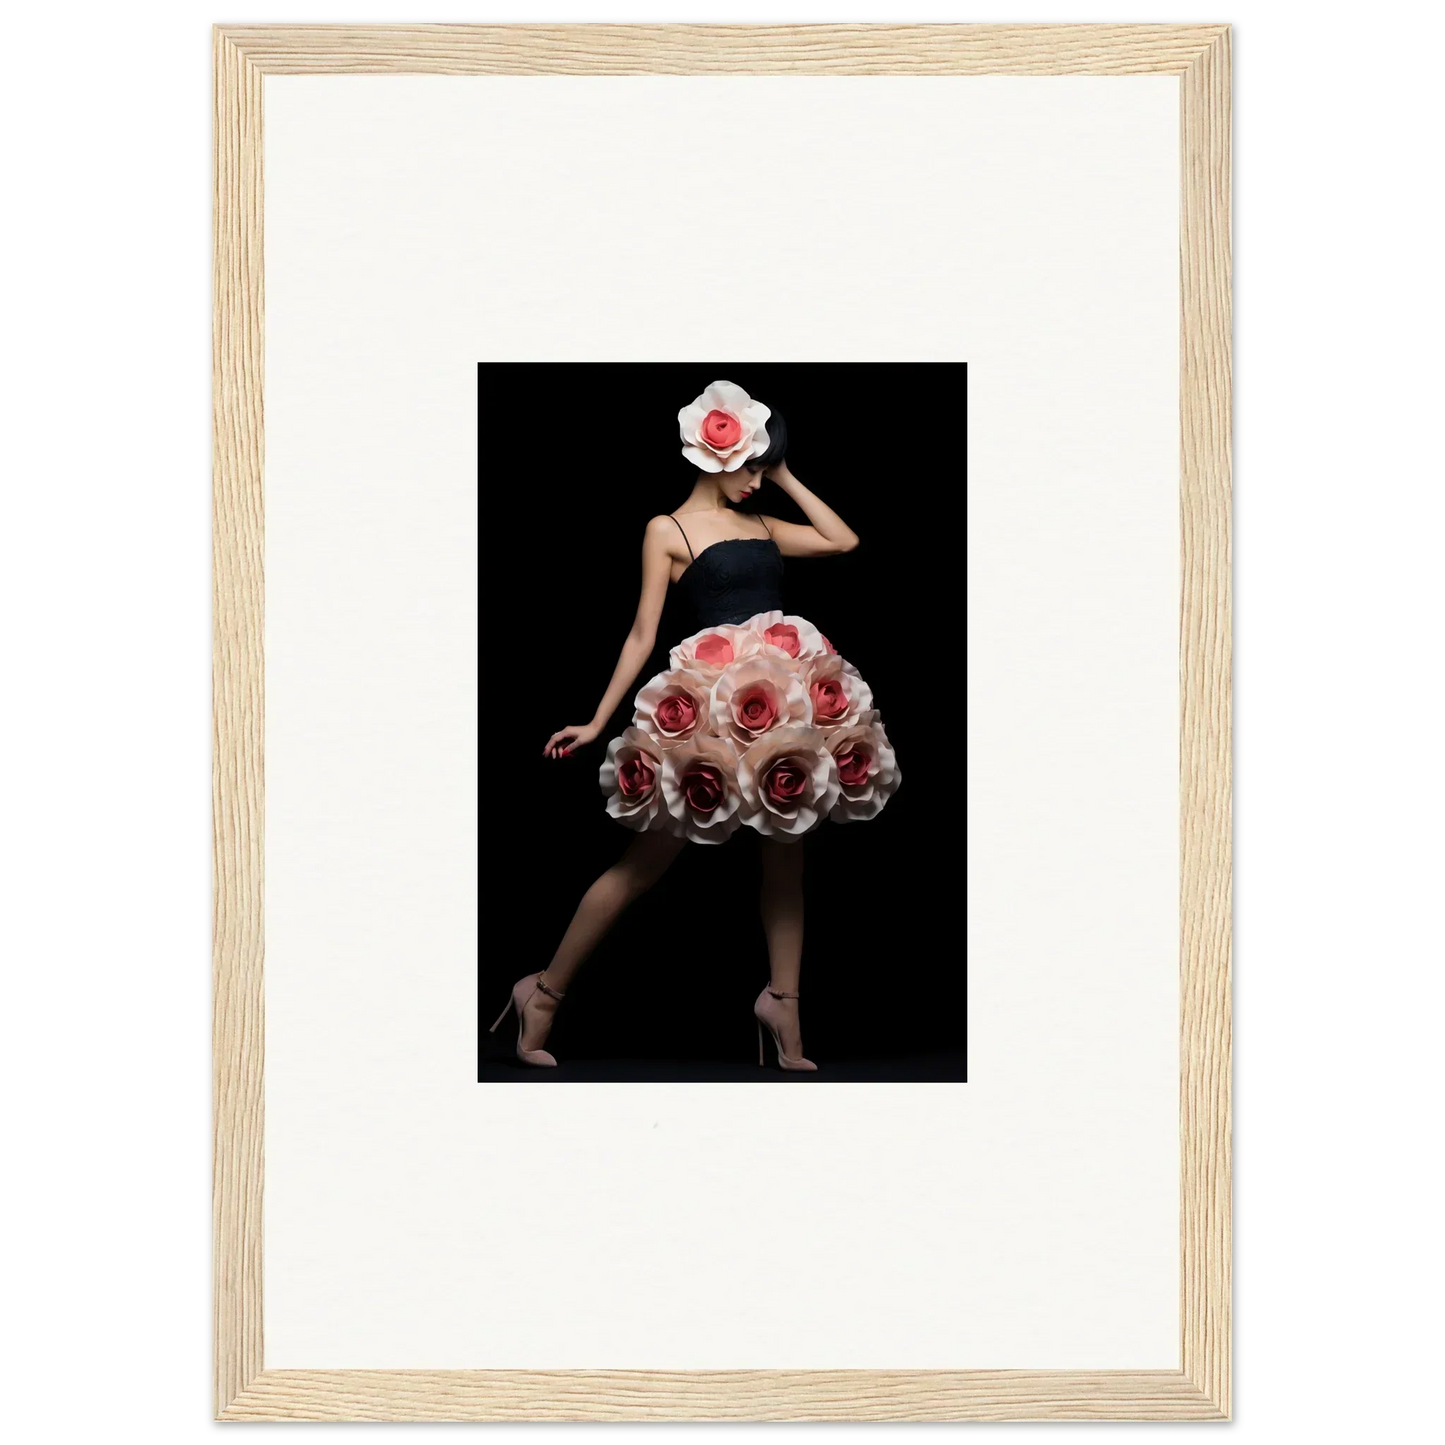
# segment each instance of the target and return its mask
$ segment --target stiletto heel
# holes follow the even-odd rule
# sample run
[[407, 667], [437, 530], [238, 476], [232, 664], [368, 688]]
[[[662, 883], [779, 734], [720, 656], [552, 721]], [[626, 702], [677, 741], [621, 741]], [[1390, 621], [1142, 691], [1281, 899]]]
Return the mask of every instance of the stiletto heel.
[[518, 1021], [517, 1056], [523, 1063], [538, 1067], [556, 1067], [557, 1059], [544, 1049], [525, 1049], [522, 1042], [526, 1023], [526, 1005], [539, 992], [559, 1002], [565, 997], [565, 993], [550, 988], [543, 980], [543, 974], [526, 975], [515, 984], [501, 1014], [488, 1032], [495, 1033], [511, 1012], [515, 1012]]
[[761, 1020], [757, 1020], [758, 1042], [758, 1061], [760, 1067], [765, 1067], [765, 1060], [763, 1026]]
[[817, 1071], [817, 1064], [801, 1056], [791, 1057], [784, 1052], [779, 1025], [775, 1016], [778, 1011], [768, 1000], [798, 1000], [799, 994], [775, 990], [769, 986], [764, 988], [755, 1003], [754, 1013], [759, 1025], [759, 1040], [760, 1066], [765, 1063], [762, 1032], [765, 1027], [773, 1039], [779, 1069], [786, 1071]]

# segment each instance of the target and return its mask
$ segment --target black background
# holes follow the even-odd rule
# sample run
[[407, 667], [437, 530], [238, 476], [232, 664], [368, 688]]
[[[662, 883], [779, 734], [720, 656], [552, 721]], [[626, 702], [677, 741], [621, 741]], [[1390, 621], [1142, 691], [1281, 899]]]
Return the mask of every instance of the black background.
[[[523, 1069], [510, 1059], [516, 1023], [487, 1034], [515, 979], [546, 965], [582, 893], [636, 836], [607, 816], [596, 776], [608, 741], [631, 721], [631, 697], [693, 625], [672, 588], [653, 657], [599, 741], [558, 762], [541, 756], [553, 730], [588, 720], [605, 688], [638, 603], [642, 534], [650, 517], [682, 506], [696, 473], [681, 455], [675, 414], [715, 379], [729, 378], [787, 418], [790, 469], [860, 534], [860, 546], [848, 556], [785, 561], [785, 611], [813, 620], [869, 683], [898, 759], [903, 783], [882, 813], [870, 822], [823, 825], [805, 840], [806, 925], [801, 988], [805, 1047], [821, 1072], [792, 1078], [964, 1079], [966, 1025], [964, 926], [964, 531], [967, 369], [961, 364], [482, 364], [479, 369], [481, 827], [480, 1076], [485, 1079], [652, 1078], [780, 1078], [758, 1069], [752, 1003], [769, 974], [759, 915], [757, 836], [744, 826], [723, 846], [688, 846], [653, 891], [633, 906], [576, 977], [547, 1044], [563, 1063], [558, 1070]], [[805, 521], [778, 487], [766, 482], [746, 510]]]

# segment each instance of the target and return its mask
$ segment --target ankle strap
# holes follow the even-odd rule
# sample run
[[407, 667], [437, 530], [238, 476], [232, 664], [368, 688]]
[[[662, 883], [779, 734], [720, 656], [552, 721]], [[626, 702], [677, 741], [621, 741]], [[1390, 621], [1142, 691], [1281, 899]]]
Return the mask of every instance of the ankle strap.
[[766, 990], [773, 998], [798, 1000], [801, 996], [796, 992], [788, 992], [776, 990], [770, 984]]
[[536, 986], [538, 990], [547, 996], [559, 1001], [565, 999], [565, 992], [555, 990], [546, 984], [543, 980], [543, 974], [538, 974], [536, 982]]

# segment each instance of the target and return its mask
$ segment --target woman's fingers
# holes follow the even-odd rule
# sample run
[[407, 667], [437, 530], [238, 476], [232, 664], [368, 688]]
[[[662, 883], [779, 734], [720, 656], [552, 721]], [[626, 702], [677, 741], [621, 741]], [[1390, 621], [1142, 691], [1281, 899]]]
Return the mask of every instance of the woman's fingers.
[[571, 728], [567, 728], [554, 733], [548, 740], [543, 750], [545, 757], [559, 758], [570, 754], [578, 730]]

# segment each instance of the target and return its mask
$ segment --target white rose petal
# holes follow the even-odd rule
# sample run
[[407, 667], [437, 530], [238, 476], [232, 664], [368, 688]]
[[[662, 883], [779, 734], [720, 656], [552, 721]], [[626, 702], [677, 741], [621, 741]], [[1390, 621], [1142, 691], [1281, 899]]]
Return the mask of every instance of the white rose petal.
[[[678, 413], [679, 429], [684, 457], [703, 471], [714, 473], [735, 471], [753, 457], [765, 453], [769, 444], [766, 422], [772, 412], [766, 405], [753, 399], [740, 387], [728, 381], [718, 381], [709, 385], [695, 401], [684, 407]], [[737, 419], [741, 434], [736, 442], [723, 451], [713, 446], [703, 439], [702, 424], [712, 410], [723, 411]]]

